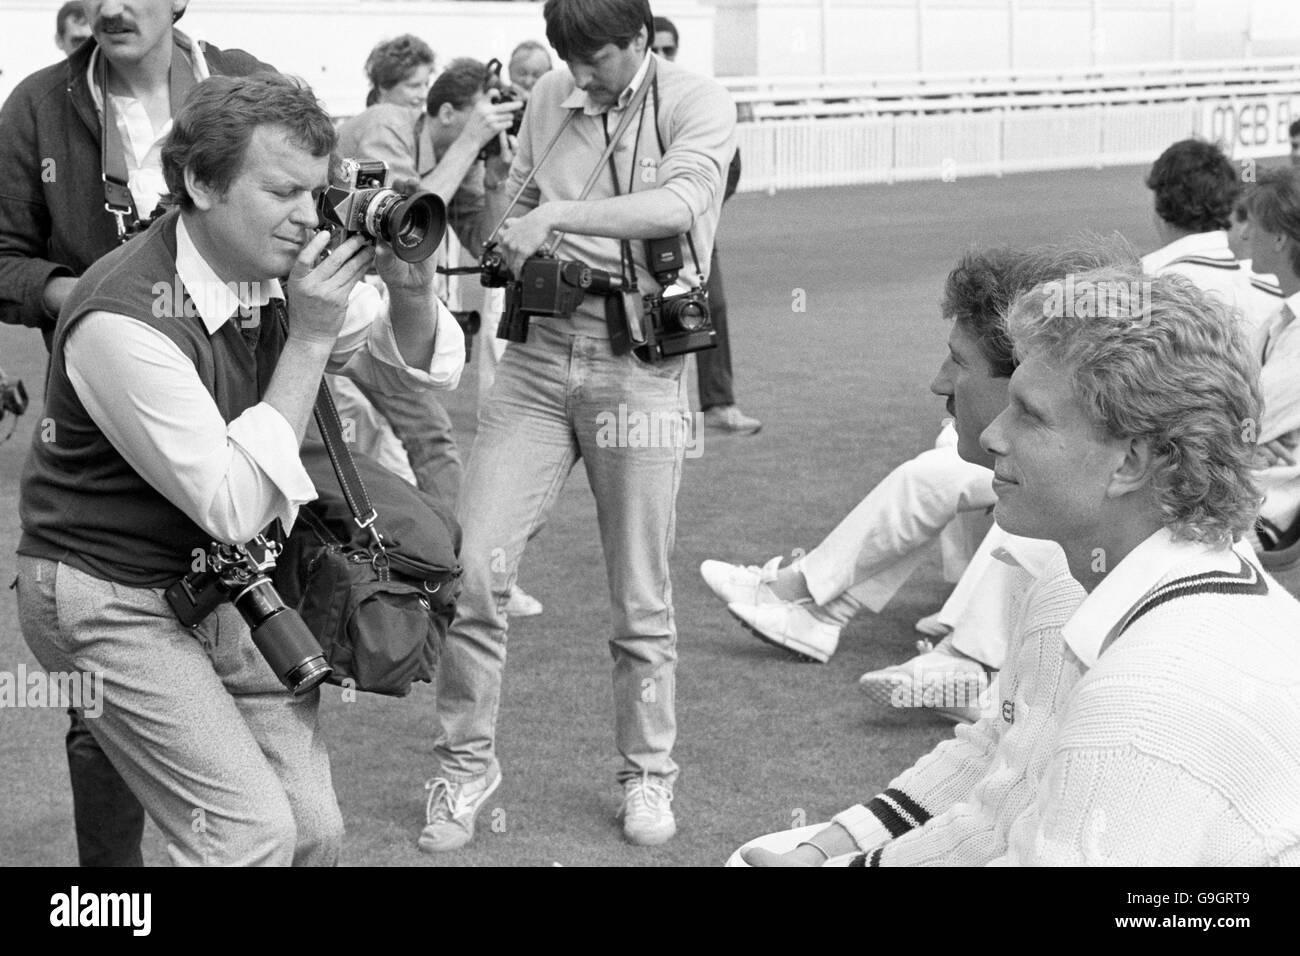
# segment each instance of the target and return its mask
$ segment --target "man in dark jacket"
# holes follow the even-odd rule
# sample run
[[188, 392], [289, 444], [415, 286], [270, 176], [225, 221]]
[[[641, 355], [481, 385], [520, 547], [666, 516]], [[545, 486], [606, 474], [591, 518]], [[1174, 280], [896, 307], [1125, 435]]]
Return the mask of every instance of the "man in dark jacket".
[[[160, 144], [191, 86], [210, 75], [244, 75], [273, 68], [240, 50], [225, 51], [192, 41], [172, 26], [184, 12], [187, 0], [134, 0], [107, 12], [102, 2], [91, 0], [85, 4], [94, 35], [65, 60], [23, 79], [0, 110], [0, 290], [0, 321], [41, 329], [48, 351], [58, 313], [76, 280], [92, 263], [127, 239], [136, 221], [151, 216], [162, 194]], [[144, 811], [89, 732], [81, 714], [73, 710], [67, 744], [80, 863], [89, 866], [140, 866]], [[105, 143], [105, 110], [113, 120]], [[106, 172], [117, 181], [110, 187], [101, 177]], [[111, 201], [120, 215], [105, 207]]]
[[122, 241], [118, 217], [106, 208], [106, 187], [101, 178], [105, 99], [115, 122], [108, 138], [124, 156], [108, 155], [109, 165], [124, 172], [126, 194], [117, 190], [123, 230], [150, 216], [155, 208], [137, 209], [132, 201], [145, 192], [152, 172], [162, 176], [156, 147], [182, 103], [173, 101], [207, 75], [243, 75], [273, 68], [240, 50], [222, 51], [206, 44], [194, 43], [171, 25], [184, 11], [184, 0], [138, 0], [112, 16], [103, 15], [101, 2], [86, 3], [94, 35], [69, 58], [23, 79], [0, 110], [0, 280], [0, 321], [42, 329], [48, 349], [57, 313], [78, 275]]

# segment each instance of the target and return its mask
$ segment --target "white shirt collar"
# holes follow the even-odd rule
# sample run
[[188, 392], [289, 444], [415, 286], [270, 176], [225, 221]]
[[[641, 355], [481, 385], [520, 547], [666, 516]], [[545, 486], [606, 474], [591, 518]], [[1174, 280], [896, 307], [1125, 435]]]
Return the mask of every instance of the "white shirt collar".
[[1186, 256], [1200, 256], [1229, 262], [1236, 261], [1228, 244], [1227, 231], [1218, 230], [1184, 236], [1142, 257], [1142, 266], [1147, 273], [1155, 273], [1177, 259]]
[[284, 299], [284, 295], [278, 279], [236, 283], [221, 280], [193, 243], [182, 214], [177, 221], [177, 275], [194, 304], [208, 334], [213, 335], [229, 320], [237, 315], [247, 316], [274, 298]]
[[1162, 528], [1146, 539], [1121, 560], [1086, 598], [1063, 628], [1062, 638], [1087, 669], [1095, 666], [1102, 650], [1133, 609], [1164, 579], [1173, 575], [1215, 570], [1236, 571], [1238, 567], [1238, 553], [1249, 558], [1251, 548], [1243, 541], [1229, 549], [1204, 543], [1175, 539], [1168, 528]]
[[593, 103], [584, 91], [576, 88], [561, 104], [562, 108], [569, 109], [581, 107], [586, 115], [593, 116], [600, 115], [606, 112], [620, 112], [626, 108], [645, 80], [650, 68], [652, 53], [648, 51], [628, 86], [623, 90], [614, 106], [607, 107]]
[[1009, 534], [1003, 530], [995, 523], [988, 534], [996, 536], [990, 555], [1005, 564], [1022, 568], [1036, 578], [1042, 577], [1047, 565], [1061, 550], [1059, 545], [1052, 541], [1041, 539], [1032, 539]]
[[[1300, 316], [1300, 291], [1283, 299], [1283, 305], [1288, 306], [1294, 316]], [[1279, 306], [1279, 313], [1281, 310], [1281, 306]]]
[[[195, 79], [201, 81], [210, 77], [210, 72], [202, 47], [201, 42], [188, 36], [180, 30], [173, 28], [173, 42], [189, 54], [193, 66]], [[102, 120], [104, 105], [96, 77], [96, 68], [101, 52], [97, 44], [89, 57], [86, 76], [93, 103]], [[178, 111], [178, 105], [172, 104], [173, 114]]]

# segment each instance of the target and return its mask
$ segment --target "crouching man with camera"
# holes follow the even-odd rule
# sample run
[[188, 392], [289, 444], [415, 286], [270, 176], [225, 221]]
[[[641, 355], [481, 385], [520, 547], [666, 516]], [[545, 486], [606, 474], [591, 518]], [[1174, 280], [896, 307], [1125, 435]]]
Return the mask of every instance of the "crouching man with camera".
[[[676, 637], [669, 572], [677, 494], [688, 433], [683, 373], [684, 353], [711, 345], [702, 289], [722, 200], [725, 172], [734, 150], [735, 108], [722, 86], [654, 57], [649, 50], [651, 15], [647, 0], [546, 0], [547, 38], [570, 69], [545, 74], [531, 91], [509, 180], [487, 195], [494, 222], [519, 197], [483, 264], [483, 280], [496, 282], [504, 265], [511, 275], [501, 332], [511, 339], [480, 417], [461, 500], [463, 591], [441, 658], [437, 695], [436, 774], [430, 783], [422, 850], [453, 850], [471, 840], [476, 816], [502, 780], [493, 744], [506, 652], [506, 604], [527, 539], [545, 522], [573, 465], [581, 458], [594, 494], [612, 606], [613, 696], [624, 836], [637, 845], [663, 844], [677, 829], [670, 802], [678, 769], [674, 762]], [[610, 425], [618, 420], [643, 424], [636, 434]]]
[[[141, 236], [99, 260], [77, 281], [55, 328], [46, 396], [47, 429], [38, 429], [22, 479], [18, 598], [23, 635], [36, 657], [50, 671], [103, 674], [104, 708], [90, 730], [167, 839], [170, 859], [177, 864], [334, 864], [343, 828], [317, 717], [319, 691], [289, 694], [291, 681], [302, 691], [321, 675], [275, 673], [251, 636], [247, 620], [271, 616], [274, 591], [262, 583], [253, 595], [233, 594], [230, 552], [278, 522], [288, 529], [302, 504], [316, 497], [298, 453], [324, 370], [342, 371], [385, 389], [455, 387], [465, 350], [456, 322], [432, 297], [432, 261], [411, 265], [382, 243], [376, 252], [361, 235], [348, 238], [317, 264], [332, 235], [319, 232], [316, 197], [327, 185], [335, 128], [311, 92], [276, 74], [206, 79], [195, 87], [161, 151], [166, 183], [180, 208], [161, 217]], [[190, 627], [177, 618], [180, 582], [226, 582], [224, 600]], [[375, 262], [390, 291], [389, 307], [359, 278]]]

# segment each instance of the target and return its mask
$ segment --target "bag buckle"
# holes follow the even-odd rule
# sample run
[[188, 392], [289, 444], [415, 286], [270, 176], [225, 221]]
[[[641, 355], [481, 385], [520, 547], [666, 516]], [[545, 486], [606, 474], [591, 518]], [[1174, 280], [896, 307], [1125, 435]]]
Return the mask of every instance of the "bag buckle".
[[119, 241], [125, 240], [129, 233], [127, 222], [127, 216], [132, 213], [131, 207], [121, 207], [107, 201], [104, 208], [116, 218], [116, 229]]

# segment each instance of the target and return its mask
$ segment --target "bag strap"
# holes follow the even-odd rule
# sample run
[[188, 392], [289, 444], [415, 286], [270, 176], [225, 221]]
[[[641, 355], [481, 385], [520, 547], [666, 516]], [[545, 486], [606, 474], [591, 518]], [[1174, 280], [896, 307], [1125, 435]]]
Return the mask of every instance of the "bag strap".
[[382, 537], [375, 526], [377, 515], [353, 460], [351, 452], [343, 438], [341, 420], [327, 384], [322, 378], [314, 409], [314, 416], [323, 438], [326, 450], [348, 506], [358, 527], [368, 532], [379, 554], [385, 552]]
[[[382, 537], [375, 525], [377, 516], [343, 435], [340, 417], [326, 381], [322, 378], [313, 410], [327, 453], [346, 502], [357, 526], [369, 533], [376, 551], [376, 558], [382, 556], [386, 561], [386, 551]], [[279, 300], [273, 299], [274, 307], [284, 338], [288, 339], [287, 305]]]

